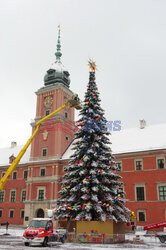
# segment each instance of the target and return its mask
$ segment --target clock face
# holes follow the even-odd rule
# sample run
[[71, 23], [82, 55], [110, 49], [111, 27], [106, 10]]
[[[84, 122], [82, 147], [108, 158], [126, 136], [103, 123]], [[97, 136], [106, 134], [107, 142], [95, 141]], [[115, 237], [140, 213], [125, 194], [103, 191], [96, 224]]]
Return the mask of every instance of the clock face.
[[49, 96], [45, 98], [44, 101], [44, 105], [47, 109], [48, 108], [52, 105], [53, 101], [53, 97], [51, 96]]

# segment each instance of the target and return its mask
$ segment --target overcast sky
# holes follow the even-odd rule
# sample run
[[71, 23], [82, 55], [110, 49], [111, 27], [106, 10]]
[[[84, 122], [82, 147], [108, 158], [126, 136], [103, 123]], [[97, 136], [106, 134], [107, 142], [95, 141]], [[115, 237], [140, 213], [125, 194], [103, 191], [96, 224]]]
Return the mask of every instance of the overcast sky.
[[36, 98], [35, 91], [44, 85], [43, 78], [50, 66], [55, 60], [54, 54], [56, 50], [57, 36], [57, 25], [61, 26], [62, 62], [71, 74], [71, 90], [78, 93], [81, 99], [84, 98], [89, 76], [87, 61], [89, 57], [95, 60], [98, 67], [96, 79], [101, 99], [101, 105], [105, 110], [107, 120], [121, 120], [122, 128], [127, 128], [139, 126], [139, 120], [144, 118], [148, 125], [166, 122], [165, 110], [166, 82], [166, 0], [160, 0], [39, 0], [0, 0], [0, 95], [1, 114], [0, 133], [0, 147], [9, 147], [11, 141], [16, 141], [19, 145], [25, 143], [31, 134], [30, 120], [35, 117], [36, 107]]

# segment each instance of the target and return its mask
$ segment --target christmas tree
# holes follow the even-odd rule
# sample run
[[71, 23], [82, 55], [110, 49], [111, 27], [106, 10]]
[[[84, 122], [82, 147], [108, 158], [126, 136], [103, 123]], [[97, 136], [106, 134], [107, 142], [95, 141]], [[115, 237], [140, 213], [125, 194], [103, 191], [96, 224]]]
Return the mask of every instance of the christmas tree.
[[59, 192], [60, 196], [57, 201], [57, 219], [62, 219], [66, 218], [69, 219], [94, 221], [95, 220], [106, 221], [107, 217], [110, 220], [117, 222], [128, 222], [129, 218], [128, 214], [130, 210], [124, 206], [125, 201], [124, 194], [119, 188], [124, 184], [118, 180], [122, 178], [116, 173], [117, 167], [109, 145], [110, 143], [108, 136], [110, 134], [107, 130], [106, 125], [107, 121], [104, 116], [104, 112], [100, 105], [100, 101], [98, 89], [95, 80], [95, 69], [96, 67], [94, 62], [90, 60], [89, 62], [90, 70], [89, 81], [82, 110], [80, 112], [81, 119], [77, 122], [80, 126], [79, 131], [75, 133], [76, 137], [74, 144], [74, 153], [71, 157], [68, 167], [65, 168], [66, 173], [63, 178], [62, 183], [62, 188]]

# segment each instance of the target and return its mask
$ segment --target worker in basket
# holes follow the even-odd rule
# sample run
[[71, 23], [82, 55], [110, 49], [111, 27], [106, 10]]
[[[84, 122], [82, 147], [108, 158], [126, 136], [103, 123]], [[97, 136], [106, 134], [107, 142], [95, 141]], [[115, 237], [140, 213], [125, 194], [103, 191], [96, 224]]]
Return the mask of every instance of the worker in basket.
[[75, 93], [73, 96], [73, 99], [76, 101], [80, 102], [80, 100], [78, 96], [79, 95]]
[[81, 102], [78, 96], [78, 94], [73, 94], [71, 101], [70, 99], [69, 101], [71, 105], [72, 106], [76, 108], [77, 109], [81, 109]]

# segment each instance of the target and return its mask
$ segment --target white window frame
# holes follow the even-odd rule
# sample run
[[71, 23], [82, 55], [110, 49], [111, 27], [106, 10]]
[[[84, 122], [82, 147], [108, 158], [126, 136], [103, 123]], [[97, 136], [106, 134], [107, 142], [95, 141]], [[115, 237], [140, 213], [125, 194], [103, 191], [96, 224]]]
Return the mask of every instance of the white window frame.
[[5, 201], [5, 190], [1, 190], [0, 192], [3, 192], [4, 193], [4, 197], [3, 201], [0, 201], [0, 203]]
[[[163, 156], [157, 156], [156, 159], [156, 168], [159, 170], [161, 170], [166, 168], [165, 163], [165, 157]], [[158, 160], [164, 160], [164, 168], [158, 168]]]
[[[45, 177], [46, 175], [46, 168], [45, 167], [41, 167], [40, 170], [40, 177]], [[41, 175], [41, 172], [44, 168], [45, 172], [45, 175]]]
[[[24, 209], [20, 209], [20, 218], [23, 219], [24, 219], [25, 215], [25, 210]], [[24, 217], [23, 218], [21, 217], [22, 213], [23, 210], [24, 212]]]
[[21, 194], [21, 202], [23, 202], [27, 200], [26, 199], [27, 192], [25, 196], [25, 199], [24, 201], [22, 199], [23, 192], [25, 191], [26, 192], [26, 190], [27, 189], [22, 189]]
[[[44, 186], [41, 186], [37, 187], [37, 200], [40, 201], [44, 201], [46, 198], [46, 187]], [[43, 200], [39, 200], [39, 190], [44, 190], [44, 199]]]
[[[42, 148], [42, 157], [47, 157], [48, 149], [49, 148], [46, 147]], [[43, 155], [43, 150], [46, 150], [46, 155]]]
[[[13, 171], [12, 176], [13, 181], [14, 180], [17, 180], [17, 173], [18, 175], [17, 171]], [[14, 173], [16, 173], [16, 178], [13, 178], [14, 177]]]
[[[146, 200], [146, 184], [144, 183], [135, 183], [134, 186], [135, 184], [134, 190], [135, 188], [135, 201], [140, 202], [145, 202]], [[137, 200], [137, 188], [140, 187], [144, 187], [144, 200]]]
[[[27, 179], [28, 177], [28, 170], [27, 169], [23, 171], [23, 179]], [[27, 178], [24, 178], [24, 173], [27, 172]]]
[[160, 200], [159, 191], [159, 187], [162, 186], [166, 186], [166, 182], [158, 182], [157, 185], [157, 195], [158, 201], [163, 202], [165, 202], [166, 200]]
[[[142, 171], [143, 169], [143, 159], [135, 159], [135, 171]], [[137, 170], [136, 166], [137, 168], [136, 163], [137, 162], [140, 161], [142, 165], [142, 166], [141, 170]]]
[[[142, 223], [146, 222], [146, 209], [137, 209], [137, 221]], [[145, 216], [145, 221], [140, 221], [139, 218], [139, 213], [142, 212], [143, 212]]]
[[[12, 218], [10, 219], [14, 218], [14, 209], [9, 209], [9, 218]], [[13, 211], [13, 217], [10, 217], [10, 212]]]
[[[16, 189], [11, 189], [10, 192], [10, 202], [16, 202]], [[12, 191], [15, 191], [15, 200], [13, 201], [11, 201], [11, 195]]]

